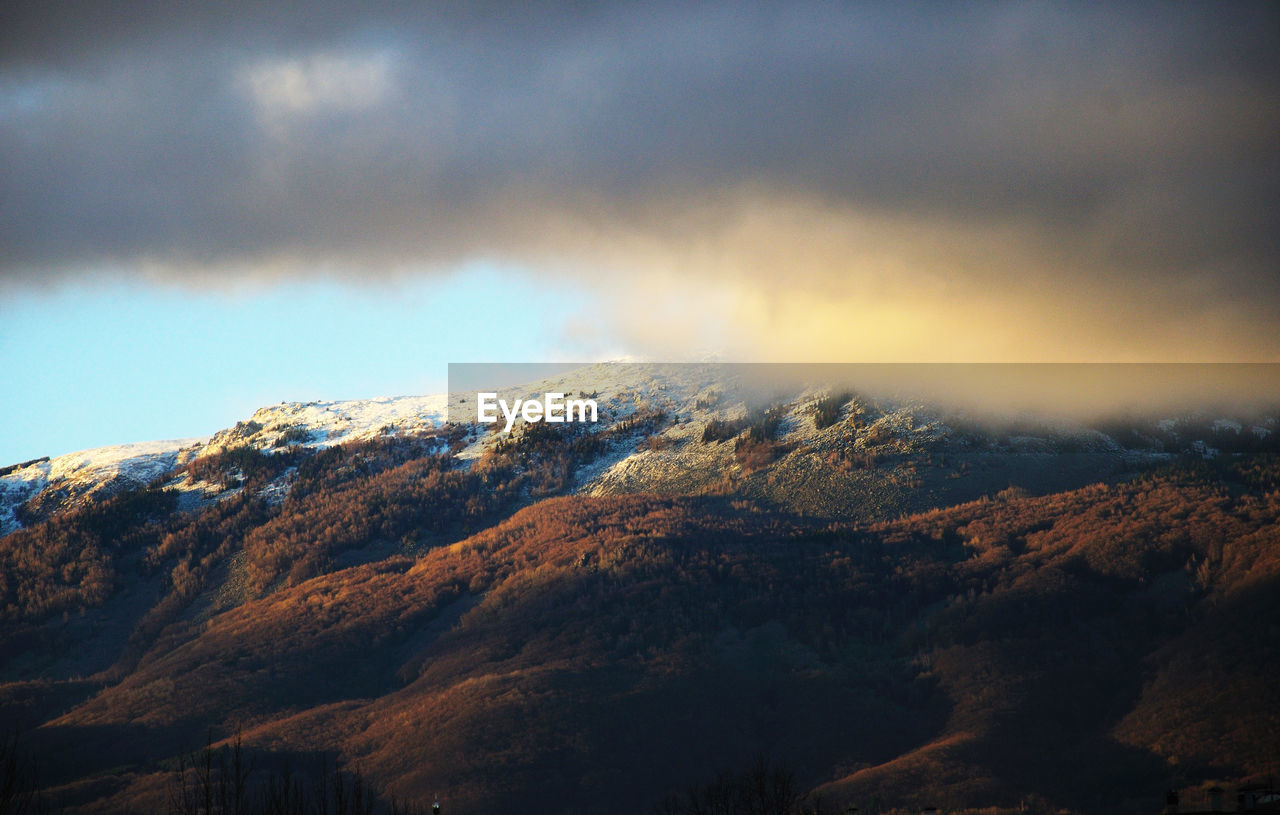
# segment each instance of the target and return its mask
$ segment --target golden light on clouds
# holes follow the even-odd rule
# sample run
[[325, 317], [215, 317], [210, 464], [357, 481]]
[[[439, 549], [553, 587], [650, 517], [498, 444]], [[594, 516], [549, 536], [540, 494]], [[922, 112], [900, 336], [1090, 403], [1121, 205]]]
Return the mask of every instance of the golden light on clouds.
[[1054, 241], [1033, 223], [974, 219], [966, 224], [942, 217], [872, 212], [752, 187], [719, 196], [714, 203], [673, 198], [648, 201], [620, 212], [596, 207], [589, 219], [558, 208], [511, 231], [523, 236], [514, 255], [557, 266], [602, 300], [597, 330], [619, 333], [636, 352], [673, 360], [711, 351], [733, 359], [768, 361], [998, 362], [1276, 361], [1276, 329], [1260, 336], [1259, 325], [1198, 290], [1196, 277], [1157, 282], [1098, 253], [1087, 241]]
[[359, 284], [409, 274], [443, 276], [488, 260], [593, 299], [602, 346], [627, 345], [641, 355], [701, 348], [754, 357], [965, 360], [1280, 360], [1280, 173], [1273, 154], [1280, 137], [1278, 16], [1274, 4], [1180, 5], [1137, 12], [1122, 6], [956, 4], [930, 8], [797, 2], [768, 7], [599, 5], [543, 15], [495, 15], [484, 9], [398, 5], [332, 12], [265, 7], [122, 21], [89, 42], [73, 19], [34, 5], [0, 32], [0, 156], [6, 165], [0, 283], [85, 278], [104, 268], [200, 288], [222, 277], [264, 282], [337, 275]]

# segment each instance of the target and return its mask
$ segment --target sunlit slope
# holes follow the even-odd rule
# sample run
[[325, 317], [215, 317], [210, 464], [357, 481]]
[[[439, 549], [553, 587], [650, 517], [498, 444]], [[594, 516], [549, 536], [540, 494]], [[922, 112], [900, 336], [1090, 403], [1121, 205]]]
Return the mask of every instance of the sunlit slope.
[[[1037, 498], [1009, 496], [871, 526], [814, 526], [737, 500], [714, 498], [562, 498], [538, 503], [484, 533], [421, 555], [335, 571], [229, 610], [148, 652], [129, 676], [39, 730], [47, 744], [95, 752], [93, 734], [131, 733], [156, 753], [136, 756], [137, 782], [117, 794], [142, 794], [149, 764], [211, 726], [220, 734], [243, 728], [249, 745], [276, 755], [330, 751], [399, 798], [446, 795], [454, 812], [484, 812], [518, 804], [534, 811], [644, 811], [665, 792], [765, 752], [838, 801], [1014, 803], [1029, 795], [1086, 811], [1131, 811], [1152, 790], [1213, 777], [1240, 778], [1266, 772], [1263, 756], [1275, 736], [1231, 700], [1245, 695], [1262, 709], [1276, 702], [1265, 678], [1275, 672], [1275, 607], [1252, 599], [1280, 588], [1277, 496], [1254, 475], [1226, 483], [1173, 475]], [[1224, 676], [1179, 667], [1184, 643], [1195, 643], [1203, 660], [1233, 666]], [[1245, 660], [1233, 656], [1234, 641], [1219, 634], [1237, 628], [1262, 637]], [[1170, 733], [1199, 732], [1202, 749], [1171, 753]], [[1188, 708], [1159, 704], [1170, 693], [1201, 700]], [[106, 771], [106, 760], [89, 754], [73, 765]]]

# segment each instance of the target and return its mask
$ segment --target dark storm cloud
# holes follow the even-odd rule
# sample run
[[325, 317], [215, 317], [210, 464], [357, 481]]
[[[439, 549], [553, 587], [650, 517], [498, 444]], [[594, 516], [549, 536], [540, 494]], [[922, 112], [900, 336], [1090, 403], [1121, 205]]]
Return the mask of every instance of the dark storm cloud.
[[1089, 288], [1168, 286], [1240, 307], [1279, 306], [1280, 106], [1276, 105], [1280, 13], [1271, 5], [976, 4], [967, 6], [733, 5], [480, 6], [419, 11], [417, 4], [323, 5], [149, 3], [119, 7], [70, 2], [9, 11], [0, 24], [0, 242], [6, 276], [47, 277], [92, 266], [147, 267], [171, 275], [439, 263], [477, 254], [513, 254], [545, 241], [545, 218], [555, 212], [574, 222], [590, 244], [639, 230], [659, 242], [692, 242], [725, 200], [783, 198], [868, 214], [978, 230], [1013, 230]]

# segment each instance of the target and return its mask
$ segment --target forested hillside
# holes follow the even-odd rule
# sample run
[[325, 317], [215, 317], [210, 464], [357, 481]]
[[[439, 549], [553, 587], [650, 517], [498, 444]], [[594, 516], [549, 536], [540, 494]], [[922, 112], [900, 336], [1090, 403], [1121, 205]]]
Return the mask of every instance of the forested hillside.
[[70, 812], [163, 810], [190, 750], [238, 738], [253, 767], [248, 787], [267, 791], [286, 771], [310, 780], [322, 765], [360, 779], [367, 803], [425, 806], [436, 795], [454, 812], [679, 812], [725, 770], [740, 771], [759, 759], [786, 770], [809, 807], [1036, 807], [1084, 812], [1155, 811], [1165, 791], [1264, 779], [1276, 761], [1280, 627], [1280, 462], [1265, 454], [1169, 465], [1126, 480], [1037, 496], [1013, 487], [983, 499], [878, 522], [803, 516], [746, 495], [553, 496], [594, 448], [546, 443], [534, 434], [460, 468], [435, 437], [361, 442], [313, 452], [231, 449], [186, 466], [223, 498], [185, 512], [161, 485], [123, 493], [0, 539], [5, 569], [1, 706], [22, 727], [18, 752], [38, 768], [42, 796]]

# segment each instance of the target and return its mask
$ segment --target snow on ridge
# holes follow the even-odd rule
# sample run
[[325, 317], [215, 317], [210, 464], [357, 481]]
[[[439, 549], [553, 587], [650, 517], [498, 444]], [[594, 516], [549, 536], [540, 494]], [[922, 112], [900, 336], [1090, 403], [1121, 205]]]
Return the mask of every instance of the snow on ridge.
[[119, 476], [129, 477], [145, 482], [173, 468], [181, 451], [194, 451], [205, 444], [209, 437], [194, 437], [184, 439], [151, 441], [107, 446], [74, 452], [52, 459], [42, 460], [15, 470], [0, 478], [0, 483], [12, 488], [25, 484], [37, 491], [48, 483], [66, 480], [99, 480]]
[[127, 474], [146, 480], [162, 474], [173, 467], [180, 453], [184, 450], [192, 451], [203, 446], [210, 438], [206, 436], [182, 439], [141, 442], [108, 446], [66, 454], [36, 467], [48, 466], [48, 479], [81, 477], [86, 474], [116, 475]]
[[215, 435], [204, 452], [211, 453], [243, 443], [265, 449], [290, 442], [312, 447], [322, 447], [384, 435], [424, 432], [444, 425], [447, 400], [446, 393], [424, 396], [382, 397], [358, 400], [287, 402], [260, 408], [248, 420]]
[[141, 486], [167, 474], [191, 459], [245, 443], [263, 450], [297, 442], [310, 447], [324, 447], [383, 435], [410, 434], [431, 430], [444, 424], [447, 394], [425, 396], [391, 397], [341, 401], [287, 402], [258, 409], [248, 421], [218, 432], [215, 436], [121, 444], [85, 450], [35, 462], [0, 476], [0, 537], [21, 528], [16, 513], [18, 507], [48, 489], [65, 490], [68, 501], [111, 492], [130, 486]]
[[357, 400], [298, 402], [288, 402], [261, 408], [254, 413], [252, 420], [262, 423], [287, 421], [330, 433], [330, 439], [335, 441], [339, 437], [357, 437], [364, 433], [375, 434], [386, 427], [428, 429], [443, 424], [447, 398], [444, 393], [426, 396], [381, 397]]
[[108, 483], [118, 483], [141, 486], [173, 470], [183, 457], [190, 458], [208, 441], [208, 437], [152, 441], [108, 446], [74, 452], [49, 460], [39, 461], [0, 477], [0, 536], [21, 528], [16, 516], [17, 507], [50, 486], [67, 487], [75, 495], [85, 495]]

